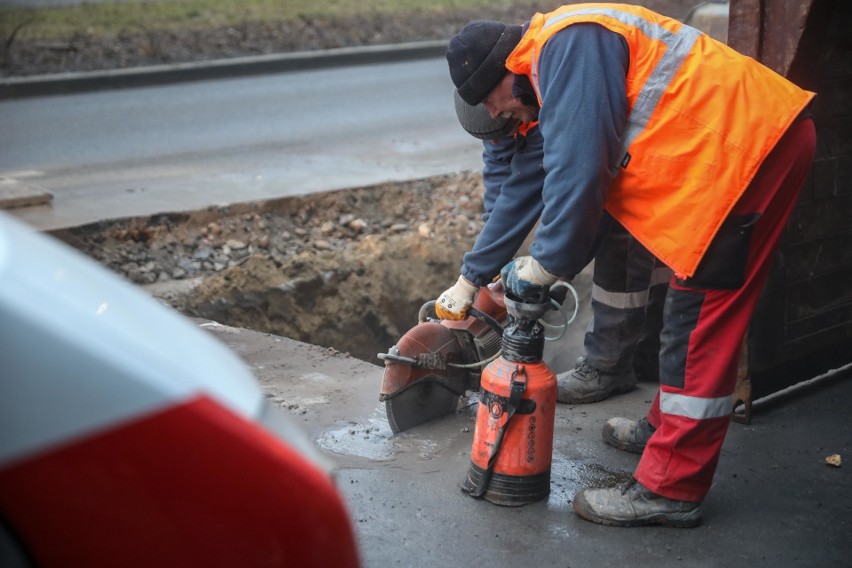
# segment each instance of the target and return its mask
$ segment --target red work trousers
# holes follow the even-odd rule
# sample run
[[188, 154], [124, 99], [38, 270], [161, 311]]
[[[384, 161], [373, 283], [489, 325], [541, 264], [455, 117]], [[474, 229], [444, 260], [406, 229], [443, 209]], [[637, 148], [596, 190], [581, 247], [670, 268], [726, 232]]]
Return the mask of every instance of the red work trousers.
[[660, 357], [660, 391], [648, 414], [649, 423], [657, 428], [647, 444], [634, 476], [641, 484], [657, 494], [683, 501], [702, 501], [710, 488], [729, 424], [742, 342], [769, 269], [778, 242], [812, 164], [816, 142], [815, 129], [811, 118], [799, 118], [791, 126], [764, 161], [754, 178], [727, 218], [693, 278], [671, 280], [664, 310]]

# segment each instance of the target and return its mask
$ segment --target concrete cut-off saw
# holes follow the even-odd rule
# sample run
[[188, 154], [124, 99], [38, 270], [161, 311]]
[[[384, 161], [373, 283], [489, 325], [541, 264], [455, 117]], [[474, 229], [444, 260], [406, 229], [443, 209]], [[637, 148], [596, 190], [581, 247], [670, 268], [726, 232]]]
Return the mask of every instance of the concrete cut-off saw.
[[[502, 334], [507, 315], [502, 285], [499, 281], [480, 288], [466, 318], [458, 321], [440, 320], [434, 314], [435, 301], [428, 302], [419, 309], [418, 322], [386, 353], [377, 354], [385, 366], [379, 401], [385, 402], [387, 416], [392, 432], [398, 433], [456, 411], [460, 398], [470, 391], [479, 391], [481, 372], [487, 364], [499, 356], [502, 345]], [[550, 293], [553, 310], [561, 314], [561, 322], [553, 324], [542, 318], [542, 323], [550, 333], [545, 339], [552, 341], [560, 339], [576, 316], [578, 305], [576, 292], [569, 284], [560, 281], [552, 287]], [[573, 314], [569, 317], [562, 305], [569, 291], [573, 294], [574, 303]]]

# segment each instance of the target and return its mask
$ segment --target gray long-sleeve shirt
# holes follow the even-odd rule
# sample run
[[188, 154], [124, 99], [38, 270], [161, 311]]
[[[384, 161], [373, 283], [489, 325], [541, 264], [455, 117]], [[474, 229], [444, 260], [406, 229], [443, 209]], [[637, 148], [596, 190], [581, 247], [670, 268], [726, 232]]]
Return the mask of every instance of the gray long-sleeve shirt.
[[541, 196], [544, 179], [544, 172], [542, 166], [543, 140], [538, 127], [534, 125], [525, 136], [518, 135], [517, 139], [511, 136], [493, 141], [484, 141], [483, 158], [484, 163], [483, 180], [485, 186], [484, 205], [484, 225], [476, 240], [472, 250], [465, 255], [461, 273], [466, 278], [479, 286], [488, 283], [515, 254], [535, 225], [544, 207]]
[[539, 59], [539, 85], [541, 100], [539, 119], [544, 142], [544, 168], [546, 172], [542, 194], [545, 205], [530, 253], [549, 272], [559, 276], [572, 277], [584, 267], [593, 252], [595, 236], [602, 217], [609, 187], [621, 159], [622, 134], [628, 114], [625, 80], [629, 65], [629, 49], [623, 37], [596, 24], [579, 24], [570, 26], [557, 33], [545, 44]]

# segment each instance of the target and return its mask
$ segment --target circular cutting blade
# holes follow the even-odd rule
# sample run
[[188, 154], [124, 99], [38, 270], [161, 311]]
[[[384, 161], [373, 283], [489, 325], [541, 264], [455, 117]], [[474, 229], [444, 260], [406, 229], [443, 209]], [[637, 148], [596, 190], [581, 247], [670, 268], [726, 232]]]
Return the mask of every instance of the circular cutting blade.
[[419, 381], [399, 394], [385, 401], [387, 417], [391, 428], [394, 433], [398, 433], [413, 427], [454, 412], [458, 405], [459, 395], [437, 381], [427, 377]]

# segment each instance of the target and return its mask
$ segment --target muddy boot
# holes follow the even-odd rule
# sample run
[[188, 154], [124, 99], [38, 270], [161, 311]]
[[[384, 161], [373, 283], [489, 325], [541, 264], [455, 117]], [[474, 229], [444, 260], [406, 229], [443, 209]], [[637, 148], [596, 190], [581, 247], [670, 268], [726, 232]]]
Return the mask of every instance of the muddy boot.
[[608, 420], [603, 427], [602, 434], [604, 441], [608, 444], [620, 450], [638, 454], [642, 453], [649, 439], [656, 429], [648, 422], [647, 417], [644, 417], [638, 421], [628, 420], [630, 419], [616, 417]]
[[573, 508], [580, 517], [589, 521], [604, 525], [630, 527], [656, 524], [682, 528], [699, 526], [701, 519], [701, 503], [674, 500], [655, 494], [636, 481], [636, 479], [617, 487], [604, 489], [584, 489], [576, 494], [573, 501]]
[[584, 404], [597, 402], [607, 399], [613, 394], [627, 393], [636, 387], [636, 377], [632, 369], [628, 372], [616, 374], [599, 371], [586, 363], [582, 356], [573, 370], [557, 375], [558, 388], [556, 401], [571, 404]]

